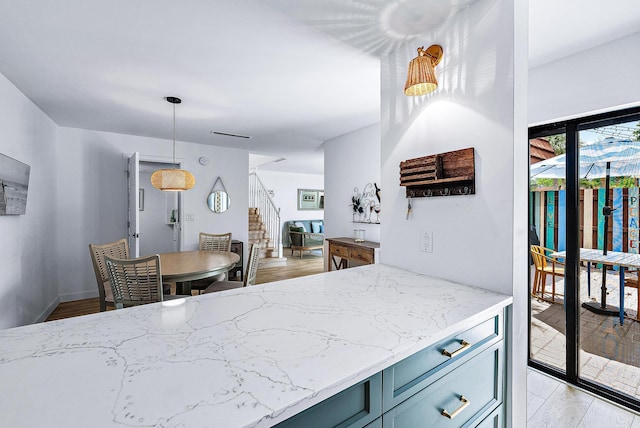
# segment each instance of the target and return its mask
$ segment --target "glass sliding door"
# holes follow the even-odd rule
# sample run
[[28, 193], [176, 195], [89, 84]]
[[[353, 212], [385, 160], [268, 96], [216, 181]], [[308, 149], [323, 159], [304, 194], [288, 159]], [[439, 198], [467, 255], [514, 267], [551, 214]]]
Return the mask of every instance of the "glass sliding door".
[[[640, 347], [637, 342], [640, 335], [640, 325], [638, 313], [638, 270], [632, 265], [640, 262], [638, 254], [638, 181], [640, 175], [640, 129], [637, 118], [623, 118], [585, 124], [579, 132], [580, 186], [581, 239], [579, 247], [596, 251], [599, 256], [622, 260], [623, 265], [582, 261], [580, 268], [580, 355], [579, 374], [580, 378], [640, 400]], [[619, 312], [624, 304], [622, 318]]]
[[566, 372], [566, 352], [565, 319], [563, 308], [564, 294], [563, 264], [560, 260], [554, 265], [553, 252], [565, 250], [566, 200], [565, 172], [554, 167], [554, 160], [566, 153], [566, 142], [564, 130], [553, 130], [549, 136], [544, 133], [530, 139], [530, 160], [532, 167], [529, 198], [530, 203], [529, 222], [531, 244], [535, 246], [531, 255], [530, 266], [531, 284], [530, 288], [531, 300], [530, 323], [530, 359], [556, 370]]
[[[640, 410], [640, 314], [638, 272], [640, 268], [639, 242], [640, 126], [640, 107], [591, 116], [533, 128], [529, 131], [530, 161], [529, 212], [531, 255], [529, 351], [530, 365], [559, 377], [636, 411]], [[541, 150], [550, 146], [553, 152], [544, 154]], [[540, 267], [540, 259], [547, 264]]]

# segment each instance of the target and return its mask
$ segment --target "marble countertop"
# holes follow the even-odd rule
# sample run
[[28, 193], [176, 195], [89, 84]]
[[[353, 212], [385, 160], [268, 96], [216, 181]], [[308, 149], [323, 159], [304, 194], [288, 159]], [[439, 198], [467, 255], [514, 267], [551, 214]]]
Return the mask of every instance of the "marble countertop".
[[377, 264], [189, 298], [177, 305], [155, 304], [9, 329], [0, 332], [0, 417], [4, 426], [25, 427], [58, 426], [267, 427], [285, 419], [461, 329], [482, 320], [511, 303], [511, 297]]

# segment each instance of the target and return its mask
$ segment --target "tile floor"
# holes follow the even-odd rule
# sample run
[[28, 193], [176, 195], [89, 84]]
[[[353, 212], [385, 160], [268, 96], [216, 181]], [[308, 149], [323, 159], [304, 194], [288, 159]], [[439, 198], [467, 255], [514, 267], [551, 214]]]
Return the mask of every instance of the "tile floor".
[[640, 428], [640, 415], [618, 406], [533, 369], [528, 369], [527, 388], [528, 392], [527, 401], [527, 428], [623, 428]]
[[[633, 397], [640, 398], [640, 349], [637, 345], [640, 335], [640, 322], [636, 321], [637, 289], [628, 287], [625, 291], [625, 309], [629, 316], [621, 327], [618, 317], [601, 316], [581, 308], [581, 329], [580, 372], [583, 377], [614, 388]], [[531, 304], [532, 313], [531, 324], [531, 354], [534, 359], [559, 368], [565, 368], [565, 337], [564, 333], [565, 315], [561, 297], [557, 297], [559, 303], [552, 304], [532, 297]], [[586, 288], [586, 272], [583, 267], [580, 278], [581, 282], [581, 301], [593, 301], [599, 294], [601, 273], [592, 273], [592, 297], [587, 296]], [[612, 285], [607, 301], [614, 306], [618, 304], [618, 272], [611, 272], [607, 277], [607, 283]], [[563, 289], [562, 279], [558, 279], [557, 291]]]

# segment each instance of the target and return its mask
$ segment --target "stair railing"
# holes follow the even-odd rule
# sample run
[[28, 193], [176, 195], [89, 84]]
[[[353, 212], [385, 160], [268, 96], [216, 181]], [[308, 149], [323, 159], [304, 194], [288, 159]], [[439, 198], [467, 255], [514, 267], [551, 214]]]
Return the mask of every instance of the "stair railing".
[[281, 227], [280, 212], [280, 208], [277, 208], [271, 197], [256, 172], [249, 173], [249, 208], [257, 208], [267, 229], [269, 237], [274, 249], [278, 250], [278, 257], [282, 257]]

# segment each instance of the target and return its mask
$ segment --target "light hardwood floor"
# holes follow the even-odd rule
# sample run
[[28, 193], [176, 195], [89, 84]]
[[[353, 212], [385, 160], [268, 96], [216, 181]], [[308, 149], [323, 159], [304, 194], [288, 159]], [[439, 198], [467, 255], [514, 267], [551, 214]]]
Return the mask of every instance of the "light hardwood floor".
[[[287, 256], [287, 261], [286, 266], [272, 267], [265, 268], [259, 267], [255, 283], [259, 284], [277, 281], [285, 279], [299, 277], [323, 272], [323, 257], [320, 255], [305, 253], [301, 260], [296, 253], [295, 257]], [[45, 321], [49, 321], [90, 314], [99, 312], [99, 298], [91, 298], [74, 301], [61, 303]], [[176, 293], [174, 288], [171, 293]], [[290, 252], [286, 248], [285, 253]]]

